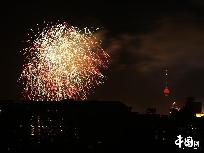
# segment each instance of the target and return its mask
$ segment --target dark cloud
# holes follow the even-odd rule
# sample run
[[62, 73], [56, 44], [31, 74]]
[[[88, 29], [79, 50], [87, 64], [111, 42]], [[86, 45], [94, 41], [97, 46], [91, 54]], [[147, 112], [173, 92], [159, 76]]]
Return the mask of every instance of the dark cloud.
[[202, 0], [191, 0], [191, 2], [194, 6], [202, 8], [204, 5], [204, 1]]
[[143, 34], [122, 34], [115, 38], [110, 38], [108, 49], [113, 58], [113, 61], [117, 62], [118, 66], [126, 64], [129, 65], [135, 65], [135, 69], [143, 71], [151, 71], [152, 68], [159, 68], [162, 66], [167, 66], [171, 67], [178, 66], [184, 66], [183, 70], [188, 69], [197, 68], [201, 68], [203, 67], [202, 63], [203, 47], [204, 28], [203, 27], [204, 23], [196, 23], [193, 15], [179, 14], [179, 15], [166, 18], [161, 18], [157, 20], [158, 26], [154, 31]]

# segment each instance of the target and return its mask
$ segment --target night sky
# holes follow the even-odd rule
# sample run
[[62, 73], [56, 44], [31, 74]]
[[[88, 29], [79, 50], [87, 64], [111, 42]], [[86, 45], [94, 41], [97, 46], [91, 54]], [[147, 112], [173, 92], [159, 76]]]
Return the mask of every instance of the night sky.
[[[23, 57], [20, 52], [25, 46], [24, 42], [27, 38], [27, 34], [31, 28], [35, 28], [37, 24], [41, 25], [44, 21], [48, 22], [65, 21], [74, 26], [81, 27], [98, 27], [102, 30], [97, 34], [102, 40], [103, 47], [111, 56], [111, 62], [110, 67], [106, 72], [107, 79], [104, 84], [96, 89], [94, 94], [89, 97], [90, 100], [115, 100], [120, 101], [132, 107], [134, 111], [143, 112], [150, 107], [155, 107], [158, 113], [167, 113], [172, 102], [176, 101], [178, 105], [182, 105], [187, 97], [191, 96], [195, 97], [197, 101], [204, 101], [204, 4], [203, 0], [189, 0], [181, 1], [175, 0], [157, 1], [149, 1], [145, 0], [129, 2], [127, 1], [116, 2], [98, 0], [100, 1], [89, 1], [83, 2], [79, 1], [49, 2], [18, 3], [2, 4], [0, 9], [1, 19], [1, 24], [0, 67], [1, 72], [0, 79], [0, 100], [14, 99], [15, 100], [20, 98], [17, 80], [22, 69]], [[164, 82], [164, 70], [167, 66], [169, 70], [169, 87], [171, 91], [171, 95], [167, 98], [163, 96]]]

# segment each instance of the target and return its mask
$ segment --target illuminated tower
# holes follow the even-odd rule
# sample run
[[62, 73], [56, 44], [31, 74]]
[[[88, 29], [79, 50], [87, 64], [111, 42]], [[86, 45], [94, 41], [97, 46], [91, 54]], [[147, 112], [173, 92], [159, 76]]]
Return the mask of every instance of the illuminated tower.
[[170, 91], [168, 87], [168, 69], [165, 69], [165, 87], [163, 91], [163, 92], [165, 96], [169, 96], [170, 92]]

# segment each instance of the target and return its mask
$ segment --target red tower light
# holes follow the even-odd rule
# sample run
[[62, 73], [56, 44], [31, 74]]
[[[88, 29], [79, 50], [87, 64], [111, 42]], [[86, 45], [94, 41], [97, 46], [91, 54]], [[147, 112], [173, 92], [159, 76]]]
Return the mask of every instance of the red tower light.
[[171, 91], [167, 88], [169, 87], [165, 87], [164, 91], [163, 92], [165, 96], [169, 96], [170, 92]]

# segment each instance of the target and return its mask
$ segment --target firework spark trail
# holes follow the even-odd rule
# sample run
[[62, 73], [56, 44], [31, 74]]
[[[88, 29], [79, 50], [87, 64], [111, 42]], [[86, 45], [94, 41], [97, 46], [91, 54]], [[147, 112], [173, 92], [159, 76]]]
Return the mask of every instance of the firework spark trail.
[[33, 42], [29, 40], [28, 42], [31, 42], [31, 46], [25, 49], [26, 60], [26, 64], [23, 66], [23, 70], [20, 77], [18, 81], [22, 83], [24, 87], [23, 92], [24, 98], [29, 100], [40, 101], [58, 101], [64, 99], [78, 99], [85, 100], [89, 94], [97, 86], [103, 83], [104, 77], [101, 71], [108, 67], [109, 56], [101, 47], [101, 45], [90, 31], [89, 29], [85, 28], [82, 30], [72, 26], [70, 26], [66, 23], [58, 24], [46, 27], [39, 35]]

